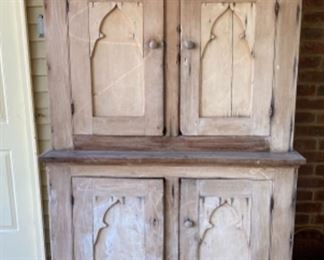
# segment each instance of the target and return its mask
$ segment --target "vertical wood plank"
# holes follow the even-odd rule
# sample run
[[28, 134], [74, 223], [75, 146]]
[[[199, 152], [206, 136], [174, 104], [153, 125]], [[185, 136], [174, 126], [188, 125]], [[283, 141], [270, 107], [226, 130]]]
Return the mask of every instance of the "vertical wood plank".
[[199, 216], [198, 207], [199, 200], [198, 199], [198, 185], [197, 180], [193, 179], [182, 179], [181, 182], [180, 212], [179, 224], [180, 226], [180, 260], [198, 259], [199, 236], [199, 232], [198, 217]]
[[180, 197], [179, 190], [180, 187], [179, 182], [179, 178], [169, 177], [165, 179], [165, 217], [166, 215], [165, 222], [165, 253], [164, 251], [165, 256], [164, 260], [178, 260], [179, 252], [178, 244], [179, 240], [179, 201]]
[[166, 51], [165, 54], [165, 76], [166, 80], [165, 83], [166, 87], [165, 102], [166, 105], [165, 110], [165, 120], [166, 136], [177, 136], [179, 132], [179, 99], [180, 101], [179, 92], [179, 75], [180, 71], [179, 69], [180, 45], [180, 37], [179, 33], [180, 29], [180, 0], [165, 0], [166, 10], [165, 18], [166, 23], [164, 24], [165, 28]]
[[292, 259], [292, 252], [294, 232], [294, 225], [295, 207], [296, 201], [297, 179], [297, 170], [293, 168], [288, 169], [280, 168], [275, 176], [274, 183], [274, 192], [272, 218], [272, 227], [271, 256], [271, 260]]
[[71, 196], [71, 178], [69, 166], [62, 164], [49, 164], [47, 167], [49, 194], [50, 231], [51, 255], [53, 260], [73, 259], [72, 213]]
[[70, 54], [71, 87], [74, 108], [73, 123], [73, 133], [78, 134], [93, 134], [92, 123], [93, 110], [92, 101], [91, 74], [89, 36], [89, 28], [88, 0], [69, 0], [69, 12], [68, 16], [69, 20], [69, 32]]
[[54, 149], [68, 149], [73, 147], [72, 132], [72, 124], [71, 101], [70, 90], [69, 65], [68, 36], [67, 6], [65, 1], [59, 1], [45, 0], [45, 15], [47, 54], [48, 78], [48, 84], [50, 96], [51, 125], [52, 129], [52, 144]]
[[301, 18], [302, 0], [297, 0], [293, 1], [289, 0], [276, 0], [275, 6], [273, 7], [276, 14], [276, 25], [277, 27], [275, 45], [275, 58], [274, 62], [275, 66], [274, 71], [273, 100], [273, 113], [270, 142], [271, 150], [276, 152], [287, 151], [292, 149], [294, 125], [296, 90], [298, 71], [298, 61], [300, 37]]

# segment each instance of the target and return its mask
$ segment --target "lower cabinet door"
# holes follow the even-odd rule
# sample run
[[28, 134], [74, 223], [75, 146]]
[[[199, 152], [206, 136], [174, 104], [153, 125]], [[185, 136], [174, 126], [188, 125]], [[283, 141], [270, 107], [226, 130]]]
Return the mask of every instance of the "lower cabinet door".
[[241, 180], [232, 180], [182, 179], [181, 184], [180, 229], [180, 260], [266, 260], [270, 259], [270, 244], [272, 181]]
[[73, 211], [74, 245], [74, 258], [78, 260], [88, 259], [101, 260], [136, 260], [154, 260], [163, 259], [163, 227], [164, 223], [163, 212], [163, 180], [159, 179], [152, 180], [96, 178], [87, 178], [77, 177], [72, 180], [74, 202]]

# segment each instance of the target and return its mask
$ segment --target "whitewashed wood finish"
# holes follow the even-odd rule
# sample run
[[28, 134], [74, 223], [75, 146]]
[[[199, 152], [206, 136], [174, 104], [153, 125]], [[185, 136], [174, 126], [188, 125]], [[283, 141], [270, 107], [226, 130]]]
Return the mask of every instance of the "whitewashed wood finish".
[[54, 260], [73, 259], [73, 240], [72, 217], [72, 211], [71, 196], [72, 192], [71, 187], [71, 179], [70, 168], [68, 165], [56, 164], [47, 165], [48, 182], [49, 192], [49, 209], [51, 249], [51, 258]]
[[278, 152], [285, 151], [293, 149], [294, 130], [295, 118], [295, 110], [296, 94], [298, 71], [300, 34], [302, 11], [302, 0], [297, 0], [293, 1], [287, 0], [277, 0], [276, 39], [275, 48], [276, 52], [275, 59], [274, 81], [273, 92], [273, 113], [270, 142], [271, 150]]
[[[46, 6], [45, 13], [47, 56], [47, 70], [50, 102], [51, 120], [52, 145], [54, 149], [70, 149], [73, 147], [72, 132], [71, 89], [70, 90], [69, 57], [68, 20], [67, 15], [67, 6], [65, 1], [59, 1], [43, 0]], [[46, 71], [43, 71], [39, 74], [46, 74]], [[43, 59], [44, 69], [46, 63]], [[43, 97], [44, 100], [47, 97]]]
[[[223, 259], [232, 260], [238, 259], [247, 260], [256, 259], [265, 260], [269, 259], [270, 253], [270, 226], [271, 220], [270, 203], [272, 195], [272, 181], [266, 181], [228, 180], [190, 180], [182, 180], [181, 185], [182, 190], [181, 195], [180, 224], [180, 259], [212, 259], [219, 260]], [[193, 226], [188, 225], [191, 221]]]
[[91, 56], [92, 88], [93, 116], [97, 117], [124, 116], [144, 116], [144, 72], [143, 41], [143, 3], [123, 3], [103, 2], [101, 3], [89, 3], [90, 50]]
[[[74, 134], [123, 135], [162, 135], [163, 127], [163, 31], [163, 1], [132, 1], [104, 2], [100, 1], [88, 2], [88, 0], [71, 0], [69, 6], [69, 24], [72, 96], [75, 110], [73, 117]], [[158, 44], [158, 48], [149, 48], [148, 43], [154, 39]]]
[[201, 5], [201, 71], [200, 75], [201, 79], [200, 116], [205, 117], [225, 117], [250, 116], [251, 112], [251, 92], [253, 80], [253, 56], [255, 20], [255, 4], [247, 3], [228, 4], [218, 3], [206, 3]]
[[[270, 132], [270, 110], [273, 74], [275, 23], [275, 16], [273, 11], [275, 0], [267, 1], [260, 1], [240, 2], [235, 4], [216, 1], [205, 3], [201, 1], [189, 0], [182, 0], [182, 15], [181, 19], [182, 23], [181, 102], [180, 112], [181, 130], [184, 135], [245, 135], [268, 136]], [[192, 41], [196, 44], [194, 49], [186, 49], [185, 41]]]
[[76, 259], [163, 259], [163, 231], [164, 227], [163, 210], [163, 180], [157, 180], [119, 179], [85, 178], [73, 178], [73, 190], [74, 202], [73, 215], [74, 237], [74, 254]]

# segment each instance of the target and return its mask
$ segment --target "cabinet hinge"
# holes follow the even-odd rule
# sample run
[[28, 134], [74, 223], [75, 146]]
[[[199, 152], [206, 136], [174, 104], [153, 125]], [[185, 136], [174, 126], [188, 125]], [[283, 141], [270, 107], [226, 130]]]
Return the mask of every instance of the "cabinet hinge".
[[74, 115], [75, 111], [75, 106], [73, 102], [71, 104], [71, 114]]

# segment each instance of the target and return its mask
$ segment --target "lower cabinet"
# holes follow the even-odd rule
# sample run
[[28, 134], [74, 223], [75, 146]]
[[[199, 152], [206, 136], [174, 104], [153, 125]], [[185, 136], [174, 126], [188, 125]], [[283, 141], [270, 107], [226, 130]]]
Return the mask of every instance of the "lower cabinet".
[[153, 259], [163, 259], [163, 237], [164, 233], [163, 200], [163, 180], [112, 179], [102, 178], [73, 178], [72, 182], [74, 203], [73, 212], [74, 248], [74, 253], [75, 259], [81, 260], [92, 259], [114, 259], [118, 260]]
[[242, 260], [291, 260], [294, 219], [295, 191], [297, 172], [295, 168], [221, 167], [168, 167], [156, 166], [142, 167], [122, 166], [118, 167], [100, 166], [76, 166], [51, 164], [48, 168], [50, 191], [50, 211], [52, 259], [95, 260]]
[[180, 227], [180, 254], [182, 260], [192, 259], [215, 260], [248, 260], [253, 259], [258, 260], [265, 259], [269, 259], [270, 253], [270, 230], [272, 187], [271, 181], [229, 180], [202, 180], [186, 179], [181, 181]]

